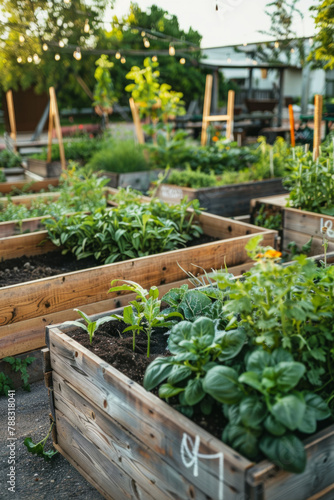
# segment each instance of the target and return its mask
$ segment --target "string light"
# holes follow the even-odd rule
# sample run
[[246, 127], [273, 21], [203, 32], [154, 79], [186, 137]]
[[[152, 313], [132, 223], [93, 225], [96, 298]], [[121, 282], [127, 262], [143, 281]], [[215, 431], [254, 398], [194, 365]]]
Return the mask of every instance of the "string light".
[[293, 48], [292, 47], [290, 52], [293, 53], [295, 52], [295, 49]]
[[18, 58], [17, 56], [17, 61], [18, 63], [22, 63], [22, 58], [20, 55]]
[[245, 47], [249, 44], [246, 42], [244, 42], [243, 45]]
[[170, 56], [174, 56], [175, 54], [175, 48], [172, 43], [171, 45], [170, 43], [169, 48], [169, 54]]
[[274, 45], [274, 46], [276, 49], [279, 48], [279, 43], [277, 40]]
[[81, 60], [82, 56], [80, 47], [77, 47], [73, 54], [73, 56], [77, 61]]
[[126, 61], [126, 58], [123, 56], [120, 61], [123, 65]]
[[61, 39], [59, 42], [59, 47], [63, 48], [65, 44], [64, 43]]
[[85, 33], [89, 33], [90, 29], [89, 20], [87, 19], [85, 20], [84, 31]]
[[181, 58], [179, 62], [180, 62], [180, 64], [184, 65], [186, 63], [186, 59], [185, 58]]
[[71, 0], [64, 0], [65, 5], [66, 4], [70, 4]]
[[40, 56], [39, 58], [38, 54], [34, 54], [33, 59], [33, 60], [35, 64], [39, 64], [41, 61]]
[[115, 55], [116, 60], [117, 59], [120, 59], [121, 57], [121, 55], [119, 51], [117, 51]]
[[142, 31], [141, 34], [142, 37], [145, 37], [146, 34], [145, 31]]
[[144, 44], [145, 48], [149, 48], [150, 47], [150, 43], [148, 39], [146, 38], [144, 38]]
[[227, 63], [229, 63], [229, 65], [232, 61], [232, 60], [229, 56], [227, 59]]
[[24, 43], [25, 39], [25, 38], [21, 33], [19, 36], [19, 41], [20, 43]]
[[157, 62], [158, 60], [158, 58], [155, 54], [152, 58], [152, 62]]
[[60, 56], [57, 52], [57, 55], [56, 53], [54, 57], [56, 61], [59, 61], [60, 60]]
[[313, 38], [309, 38], [309, 42], [311, 46], [313, 43]]
[[48, 50], [48, 46], [45, 42], [42, 47], [44, 51], [47, 51]]
[[32, 57], [30, 56], [27, 57], [27, 62], [30, 63], [32, 62]]
[[257, 65], [258, 64], [256, 60], [254, 60], [252, 61], [253, 65]]

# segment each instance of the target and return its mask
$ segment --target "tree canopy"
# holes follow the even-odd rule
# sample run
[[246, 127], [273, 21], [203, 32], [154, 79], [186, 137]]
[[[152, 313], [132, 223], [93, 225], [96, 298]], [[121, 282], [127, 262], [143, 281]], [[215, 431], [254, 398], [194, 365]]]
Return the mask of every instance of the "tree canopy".
[[334, 47], [333, 43], [334, 37], [334, 5], [332, 1], [328, 0], [323, 0], [316, 6], [311, 7], [311, 11], [315, 12], [315, 24], [317, 33], [313, 40], [313, 48], [310, 55], [310, 59], [314, 61], [317, 65], [322, 67], [325, 69], [334, 69]]

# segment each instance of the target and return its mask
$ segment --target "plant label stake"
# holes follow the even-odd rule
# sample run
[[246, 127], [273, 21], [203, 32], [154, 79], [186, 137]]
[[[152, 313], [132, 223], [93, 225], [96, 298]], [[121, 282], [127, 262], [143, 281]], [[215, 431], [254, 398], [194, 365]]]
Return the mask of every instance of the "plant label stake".
[[315, 161], [319, 156], [319, 150], [321, 142], [321, 125], [322, 117], [323, 99], [322, 95], [315, 95], [315, 99], [314, 104], [315, 104], [314, 117], [314, 131], [313, 154], [313, 160]]

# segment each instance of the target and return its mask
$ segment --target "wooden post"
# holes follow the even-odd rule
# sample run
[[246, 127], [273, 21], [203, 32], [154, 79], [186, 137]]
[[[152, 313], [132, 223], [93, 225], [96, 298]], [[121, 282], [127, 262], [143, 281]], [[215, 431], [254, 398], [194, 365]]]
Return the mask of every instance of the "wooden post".
[[207, 138], [207, 132], [208, 122], [207, 118], [210, 114], [211, 104], [211, 99], [213, 79], [212, 75], [207, 74], [206, 80], [204, 100], [203, 110], [202, 125], [201, 144], [206, 146]]
[[14, 106], [12, 91], [13, 90], [9, 90], [6, 94], [7, 107], [8, 111], [10, 126], [10, 136], [13, 141], [13, 148], [16, 153], [17, 149], [16, 138], [17, 140], [16, 124]]
[[130, 107], [135, 127], [137, 138], [139, 144], [144, 144], [145, 140], [144, 139], [144, 134], [141, 125], [138, 109], [135, 103], [133, 98], [131, 97], [129, 100]]
[[234, 122], [234, 110], [235, 92], [231, 89], [228, 93], [227, 116], [228, 114], [229, 119], [227, 120], [226, 135], [227, 139], [232, 140], [233, 140]]
[[62, 169], [65, 170], [66, 168], [66, 164], [64, 148], [63, 144], [60, 120], [57, 102], [56, 95], [54, 87], [50, 87], [49, 91], [50, 95], [50, 116], [53, 117], [54, 122], [59, 145], [60, 158], [61, 162]]
[[295, 147], [295, 125], [293, 107], [291, 103], [289, 106], [289, 110], [290, 128], [290, 138], [291, 146], [294, 147]]
[[53, 125], [53, 102], [50, 97], [49, 110], [49, 117], [48, 136], [48, 144], [47, 161], [49, 164], [52, 160], [52, 145]]
[[313, 154], [313, 159], [316, 160], [319, 156], [319, 149], [321, 142], [321, 127], [322, 117], [323, 99], [322, 95], [315, 95], [315, 99], [314, 104], [315, 104], [314, 115], [314, 131]]

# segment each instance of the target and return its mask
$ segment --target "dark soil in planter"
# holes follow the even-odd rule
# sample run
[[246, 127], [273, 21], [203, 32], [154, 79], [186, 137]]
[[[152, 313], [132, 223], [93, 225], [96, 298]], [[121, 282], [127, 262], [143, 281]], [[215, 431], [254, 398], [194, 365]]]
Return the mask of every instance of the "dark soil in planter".
[[[103, 265], [91, 257], [77, 261], [71, 252], [63, 256], [60, 251], [56, 251], [40, 255], [27, 257], [25, 256], [0, 262], [0, 287], [2, 287], [36, 280], [74, 271], [92, 268]], [[215, 238], [205, 235], [187, 244], [188, 247], [220, 240]]]
[[[152, 334], [150, 348], [151, 355], [147, 359], [147, 338], [144, 332], [136, 335], [135, 348], [133, 352], [133, 336], [131, 332], [121, 333], [126, 325], [119, 321], [113, 321], [100, 326], [95, 335], [91, 345], [87, 333], [80, 329], [74, 329], [66, 334], [82, 345], [128, 377], [141, 385], [143, 384], [143, 380], [147, 366], [158, 356], [168, 356], [170, 353], [167, 348], [167, 339], [166, 330], [162, 329], [158, 329]], [[223, 429], [227, 422], [222, 412], [222, 407], [218, 405], [209, 416], [205, 416], [200, 412], [195, 413], [191, 419], [210, 433], [219, 439], [221, 439]], [[178, 405], [178, 398], [171, 398], [168, 403], [174, 407]], [[158, 398], [158, 388], [152, 391]]]

